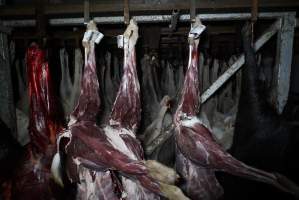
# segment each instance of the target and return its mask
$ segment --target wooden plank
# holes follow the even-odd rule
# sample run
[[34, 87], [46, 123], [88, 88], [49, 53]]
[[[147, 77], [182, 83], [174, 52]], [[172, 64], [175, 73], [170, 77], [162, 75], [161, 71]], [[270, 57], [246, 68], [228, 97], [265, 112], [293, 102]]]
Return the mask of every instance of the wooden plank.
[[0, 17], [13, 17], [22, 15], [23, 16], [31, 16], [35, 15], [35, 6], [31, 5], [25, 5], [21, 6], [0, 6]]
[[295, 26], [296, 20], [295, 15], [287, 15], [282, 18], [282, 24], [281, 28], [278, 33], [277, 41], [277, 45], [276, 64], [274, 69], [275, 79], [274, 86], [275, 84], [274, 90], [272, 94], [272, 101], [274, 101], [274, 104], [278, 113], [281, 114], [287, 102], [288, 98], [290, 83], [290, 78], [292, 62], [293, 48], [293, 42]]

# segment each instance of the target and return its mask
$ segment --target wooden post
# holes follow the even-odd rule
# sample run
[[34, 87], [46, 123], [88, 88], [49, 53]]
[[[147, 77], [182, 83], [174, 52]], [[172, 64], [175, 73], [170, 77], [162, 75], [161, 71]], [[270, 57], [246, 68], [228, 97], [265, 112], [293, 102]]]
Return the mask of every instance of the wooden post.
[[38, 42], [40, 43], [41, 47], [44, 47], [46, 43], [46, 41], [44, 40], [46, 37], [46, 29], [48, 22], [47, 18], [44, 11], [46, 10], [44, 8], [45, 4], [45, 0], [35, 0], [35, 5], [36, 23], [36, 34], [37, 36], [39, 41]]
[[190, 0], [190, 17], [191, 23], [194, 23], [195, 21], [196, 15], [196, 11], [195, 0]]
[[276, 63], [274, 69], [274, 75], [273, 79], [274, 83], [273, 82], [274, 87], [272, 93], [272, 101], [277, 111], [277, 113], [281, 114], [287, 102], [288, 98], [290, 83], [290, 78], [292, 61], [293, 49], [293, 45], [294, 35], [296, 23], [296, 14], [288, 14], [281, 18], [281, 26], [278, 32], [277, 36]]
[[252, 4], [251, 15], [251, 20], [252, 22], [256, 22], [258, 17], [258, 0], [252, 0]]
[[129, 23], [130, 18], [129, 13], [129, 0], [124, 0], [124, 22], [127, 26]]
[[89, 0], [84, 0], [84, 24], [88, 24], [90, 20], [90, 5]]

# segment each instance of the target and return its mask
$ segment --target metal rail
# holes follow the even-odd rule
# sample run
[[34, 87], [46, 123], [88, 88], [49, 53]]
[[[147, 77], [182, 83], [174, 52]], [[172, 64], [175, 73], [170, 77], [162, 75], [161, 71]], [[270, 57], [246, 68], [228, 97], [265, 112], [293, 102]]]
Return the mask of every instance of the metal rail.
[[[252, 13], [218, 13], [216, 14], [199, 14], [199, 17], [204, 21], [217, 21], [238, 20], [245, 20], [250, 19]], [[170, 22], [172, 15], [141, 15], [132, 17], [139, 23], [155, 23]], [[84, 18], [53, 18], [48, 20], [51, 26], [84, 25]], [[13, 27], [18, 27], [35, 26], [37, 20], [31, 19], [27, 19], [25, 20], [3, 20], [1, 25]], [[124, 16], [108, 16], [106, 17], [95, 17], [94, 19], [97, 24], [120, 24], [124, 23]], [[294, 15], [296, 12], [260, 12], [259, 15], [259, 19], [274, 19], [288, 15]], [[190, 14], [184, 14], [179, 17], [179, 21], [184, 22], [190, 22]]]

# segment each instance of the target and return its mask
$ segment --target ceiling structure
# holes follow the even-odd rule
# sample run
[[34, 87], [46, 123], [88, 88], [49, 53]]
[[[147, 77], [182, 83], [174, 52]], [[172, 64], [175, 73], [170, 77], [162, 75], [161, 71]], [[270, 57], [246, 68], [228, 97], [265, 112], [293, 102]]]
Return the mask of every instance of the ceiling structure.
[[[0, 6], [0, 18], [13, 18], [34, 16], [36, 14], [36, 10], [40, 8], [42, 2], [43, 11], [45, 15], [52, 16], [64, 16], [68, 15], [72, 16], [74, 15], [78, 16], [83, 15], [84, 5], [83, 0], [29, 0], [11, 0], [5, 2], [8, 3], [4, 6]], [[145, 14], [167, 13], [170, 14], [172, 10], [179, 10], [183, 13], [189, 13], [190, 4], [189, 1], [173, 0], [130, 0], [129, 3], [130, 14], [136, 14], [140, 13]], [[215, 12], [224, 12], [229, 10], [230, 12], [237, 11], [250, 11], [251, 7], [251, 0], [207, 0], [198, 0], [194, 3], [198, 13]], [[90, 0], [90, 11], [91, 15], [102, 16], [108, 16], [123, 13], [124, 5], [123, 0]], [[299, 1], [295, 0], [264, 0], [259, 2], [259, 10], [264, 11], [276, 11], [295, 10], [299, 8]]]

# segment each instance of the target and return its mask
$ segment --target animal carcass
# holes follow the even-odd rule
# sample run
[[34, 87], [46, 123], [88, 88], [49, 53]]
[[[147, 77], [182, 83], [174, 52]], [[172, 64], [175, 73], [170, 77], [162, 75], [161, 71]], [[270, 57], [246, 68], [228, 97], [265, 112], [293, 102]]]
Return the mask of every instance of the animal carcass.
[[51, 79], [48, 63], [45, 60], [45, 51], [39, 48], [37, 44], [33, 43], [28, 49], [26, 54], [28, 71], [29, 96], [30, 102], [29, 132], [31, 141], [27, 148], [27, 152], [20, 167], [16, 172], [14, 183], [13, 194], [13, 199], [51, 199], [55, 197], [52, 189], [53, 189], [50, 178], [50, 166], [52, 157], [55, 151], [56, 134], [61, 127], [60, 123], [55, 115], [56, 114], [55, 101], [55, 96], [53, 95]]
[[185, 77], [184, 85], [180, 102], [174, 117], [174, 121], [176, 128], [175, 136], [177, 148], [177, 159], [176, 163], [178, 172], [180, 173], [185, 180], [183, 188], [189, 197], [193, 199], [198, 199], [209, 200], [218, 199], [223, 193], [223, 189], [216, 178], [215, 171], [221, 171], [254, 180], [270, 184], [284, 191], [292, 193], [296, 192], [286, 184], [285, 186], [281, 181], [283, 176], [270, 173], [251, 167], [239, 161], [226, 152], [214, 139], [210, 131], [200, 119], [196, 116], [199, 110], [199, 88], [198, 71], [197, 67], [198, 63], [198, 52], [199, 34], [202, 25], [197, 17], [195, 25], [194, 23], [189, 34], [189, 62], [187, 71]]

